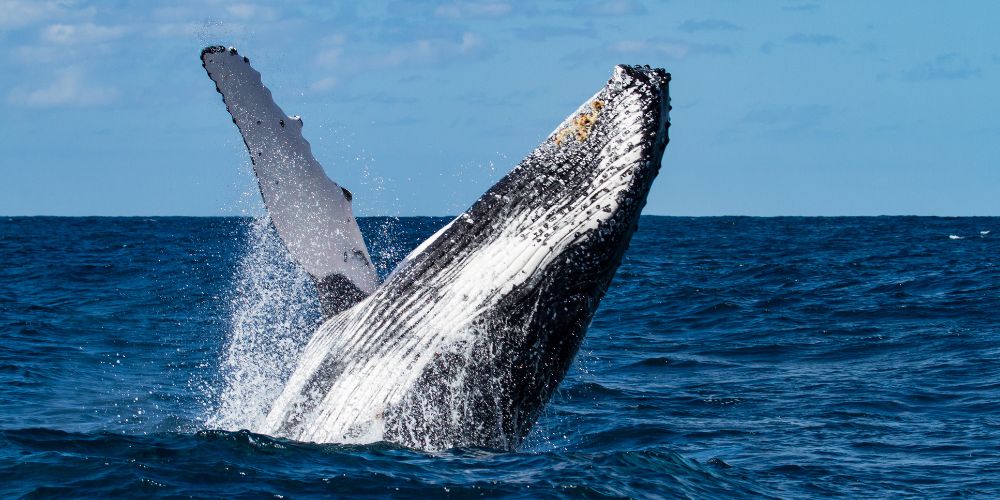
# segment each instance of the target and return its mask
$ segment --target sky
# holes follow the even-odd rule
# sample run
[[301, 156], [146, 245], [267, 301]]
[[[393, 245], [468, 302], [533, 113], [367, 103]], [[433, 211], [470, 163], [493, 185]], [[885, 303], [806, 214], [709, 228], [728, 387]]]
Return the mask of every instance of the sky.
[[207, 45], [236, 46], [260, 73], [285, 113], [303, 116], [305, 136], [330, 177], [353, 192], [357, 215], [443, 215], [460, 213], [542, 141], [572, 111], [606, 83], [615, 64], [648, 64], [672, 72], [671, 140], [644, 213], [664, 215], [1000, 215], [1000, 1], [702, 1], [604, 0], [567, 2], [461, 1], [316, 2], [0, 0], [0, 215], [220, 215], [260, 213], [261, 205], [243, 142], [199, 61], [200, 49]]

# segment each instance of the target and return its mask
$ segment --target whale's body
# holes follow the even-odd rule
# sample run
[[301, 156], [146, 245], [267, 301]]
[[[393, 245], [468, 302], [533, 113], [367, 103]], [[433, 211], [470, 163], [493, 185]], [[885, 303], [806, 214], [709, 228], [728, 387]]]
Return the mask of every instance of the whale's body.
[[269, 412], [262, 431], [302, 441], [356, 443], [386, 440], [427, 450], [470, 445], [511, 450], [523, 440], [571, 364], [591, 320], [627, 248], [668, 140], [670, 74], [646, 67], [617, 66], [608, 84], [561, 124], [552, 135], [468, 209], [410, 253], [385, 282], [365, 298], [324, 322], [306, 345], [296, 370]]

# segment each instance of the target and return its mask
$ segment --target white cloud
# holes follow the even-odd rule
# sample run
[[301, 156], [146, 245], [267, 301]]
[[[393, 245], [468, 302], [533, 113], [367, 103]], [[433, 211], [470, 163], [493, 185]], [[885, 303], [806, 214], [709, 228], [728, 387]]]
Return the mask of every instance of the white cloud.
[[251, 29], [248, 25], [237, 23], [224, 23], [220, 21], [207, 21], [193, 22], [174, 22], [157, 24], [146, 29], [143, 34], [153, 37], [166, 38], [195, 39], [205, 45], [218, 43], [222, 41], [229, 40], [241, 33], [245, 33]]
[[461, 40], [437, 39], [422, 39], [393, 48], [380, 57], [369, 58], [367, 66], [374, 68], [383, 68], [396, 67], [411, 64], [424, 64], [446, 62], [459, 58], [488, 54], [490, 48], [486, 41], [474, 33], [467, 32], [462, 34]]
[[58, 47], [54, 47], [50, 45], [27, 45], [12, 48], [10, 52], [14, 59], [22, 63], [32, 64], [43, 63], [49, 63], [62, 60], [75, 54], [76, 50], [73, 47], [68, 50]]
[[322, 93], [327, 92], [331, 90], [337, 86], [338, 80], [334, 77], [326, 77], [312, 83], [309, 87], [311, 91], [318, 93]]
[[160, 21], [181, 21], [197, 17], [198, 11], [190, 6], [172, 5], [168, 6], [162, 6], [152, 9], [151, 14], [151, 18]]
[[128, 29], [122, 26], [103, 26], [90, 23], [80, 24], [53, 24], [44, 28], [41, 33], [41, 38], [44, 42], [62, 45], [83, 45], [110, 41], [122, 37], [127, 33]]
[[313, 61], [320, 74], [326, 76], [313, 82], [309, 87], [313, 92], [322, 93], [339, 86], [343, 82], [364, 73], [405, 67], [440, 66], [452, 64], [457, 62], [482, 59], [491, 56], [494, 50], [488, 42], [475, 33], [466, 32], [454, 37], [426, 37], [382, 47], [378, 50], [365, 44], [348, 44], [345, 36], [337, 35], [323, 40], [326, 47], [316, 50]]
[[673, 59], [681, 59], [691, 55], [704, 54], [727, 54], [732, 52], [731, 48], [723, 45], [694, 43], [666, 40], [624, 40], [612, 44], [608, 49], [613, 53], [628, 55], [637, 54], [654, 54]]
[[185, 38], [192, 38], [196, 37], [206, 30], [205, 24], [197, 22], [171, 22], [156, 24], [147, 34], [157, 37], [170, 38], [174, 37]]
[[347, 39], [344, 34], [332, 34], [324, 37], [320, 42], [321, 47], [316, 50], [313, 60], [316, 65], [322, 67], [330, 67], [335, 65], [341, 61]]
[[8, 50], [14, 60], [27, 64], [72, 62], [104, 58], [115, 49], [111, 42], [129, 35], [137, 29], [125, 26], [102, 25], [87, 22], [75, 24], [50, 24], [41, 28], [38, 43], [13, 47]]
[[238, 19], [256, 21], [271, 21], [277, 18], [276, 12], [272, 8], [246, 3], [241, 3], [237, 4], [232, 4], [225, 7], [226, 12], [231, 16]]
[[343, 53], [343, 47], [339, 46], [335, 46], [319, 50], [314, 57], [315, 63], [320, 66], [332, 66], [339, 62]]
[[70, 0], [54, 1], [32, 0], [0, 0], [0, 31], [7, 29], [21, 28], [41, 22], [51, 21], [69, 16], [90, 17], [95, 13], [95, 7], [77, 8], [80, 3]]
[[94, 106], [107, 104], [114, 101], [119, 95], [119, 91], [113, 87], [98, 86], [85, 81], [83, 71], [76, 66], [59, 71], [49, 85], [31, 89], [22, 86], [12, 90], [8, 96], [8, 102], [13, 105], [44, 108], [64, 106]]
[[64, 45], [50, 44], [15, 46], [10, 51], [13, 60], [23, 64], [36, 65], [43, 63], [47, 64], [49, 68], [61, 68], [68, 64], [90, 61], [105, 60], [109, 56], [114, 55], [118, 46], [111, 44], [78, 45], [70, 44]]

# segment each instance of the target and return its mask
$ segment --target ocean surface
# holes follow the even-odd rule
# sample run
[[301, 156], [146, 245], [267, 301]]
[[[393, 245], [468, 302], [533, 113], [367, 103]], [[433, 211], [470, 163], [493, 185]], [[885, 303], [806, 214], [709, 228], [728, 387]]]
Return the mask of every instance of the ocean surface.
[[[289, 262], [267, 221], [244, 218], [14, 218], [0, 218], [0, 496], [299, 497], [315, 494], [390, 496], [637, 497], [998, 497], [1000, 487], [1000, 218], [705, 218], [645, 217], [567, 377], [520, 452], [462, 448], [431, 454], [382, 443], [364, 446], [292, 442], [250, 432], [258, 422], [318, 320], [316, 298], [307, 277]], [[381, 274], [448, 220], [442, 218], [367, 218], [360, 221]]]

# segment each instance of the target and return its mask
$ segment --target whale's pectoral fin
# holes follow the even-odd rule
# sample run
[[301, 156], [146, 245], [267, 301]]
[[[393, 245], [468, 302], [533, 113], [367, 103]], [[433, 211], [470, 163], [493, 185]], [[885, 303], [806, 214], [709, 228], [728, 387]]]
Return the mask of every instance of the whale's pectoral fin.
[[251, 67], [247, 58], [239, 55], [235, 48], [206, 47], [201, 54], [203, 65], [214, 82], [243, 138], [250, 155], [261, 193], [270, 218], [291, 255], [315, 279], [325, 318], [349, 307], [372, 292], [378, 284], [379, 280], [353, 213], [351, 193], [328, 178], [323, 169], [312, 155], [310, 146], [301, 133], [303, 122], [298, 116], [286, 116], [273, 100], [271, 93], [262, 83], [260, 74]]

